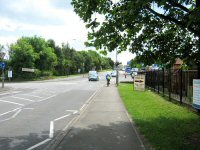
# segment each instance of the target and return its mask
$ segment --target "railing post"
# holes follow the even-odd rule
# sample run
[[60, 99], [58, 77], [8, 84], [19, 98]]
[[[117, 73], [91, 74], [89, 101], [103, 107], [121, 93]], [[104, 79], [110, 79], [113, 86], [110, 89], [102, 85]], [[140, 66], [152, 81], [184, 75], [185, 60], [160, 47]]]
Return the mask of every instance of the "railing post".
[[169, 94], [169, 100], [171, 100], [171, 67], [169, 70], [169, 90], [168, 88]]
[[162, 68], [163, 76], [163, 80], [162, 84], [163, 88], [163, 96], [164, 98], [164, 94], [165, 82], [165, 74], [164, 70], [165, 72], [164, 68]]
[[182, 69], [180, 69], [180, 104], [182, 104], [182, 95], [183, 87], [182, 80], [183, 72], [182, 74]]
[[156, 90], [156, 73], [154, 69], [153, 71], [153, 81], [154, 93]]
[[160, 75], [160, 70], [158, 70], [157, 73], [157, 81], [158, 91], [158, 95], [160, 91], [159, 87]]

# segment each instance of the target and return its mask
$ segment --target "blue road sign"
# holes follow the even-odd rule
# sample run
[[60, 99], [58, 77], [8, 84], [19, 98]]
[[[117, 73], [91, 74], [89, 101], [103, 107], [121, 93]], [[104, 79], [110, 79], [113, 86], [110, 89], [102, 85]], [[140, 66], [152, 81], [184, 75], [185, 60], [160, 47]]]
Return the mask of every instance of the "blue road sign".
[[4, 63], [6, 62], [0, 62], [0, 68], [5, 69], [6, 64]]

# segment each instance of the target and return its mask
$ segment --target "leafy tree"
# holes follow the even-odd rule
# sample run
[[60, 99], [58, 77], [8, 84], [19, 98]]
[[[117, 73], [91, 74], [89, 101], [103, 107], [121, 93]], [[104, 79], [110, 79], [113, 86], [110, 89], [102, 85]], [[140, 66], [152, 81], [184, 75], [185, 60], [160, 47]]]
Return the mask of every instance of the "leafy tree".
[[[0, 44], [0, 52], [3, 52], [4, 46]], [[0, 57], [0, 61], [2, 61], [4, 59]]]
[[36, 68], [42, 71], [42, 72], [46, 71], [44, 72], [49, 72], [51, 75], [51, 73], [54, 69], [54, 68], [57, 64], [57, 58], [54, 52], [54, 49], [52, 48], [48, 45], [49, 43], [44, 39], [40, 37], [35, 36], [33, 37], [27, 37], [27, 39], [32, 46], [35, 52], [38, 53], [39, 57], [35, 62]]
[[[112, 51], [116, 48], [120, 51], [129, 49], [132, 52], [138, 55], [142, 55], [152, 61], [159, 61], [162, 63], [173, 63], [176, 57], [180, 57], [187, 62], [193, 61], [198, 67], [198, 78], [200, 78], [200, 4], [200, 0], [145, 0], [141, 1], [137, 0], [121, 0], [115, 3], [111, 0], [98, 0], [94, 1], [90, 0], [72, 0], [72, 4], [76, 13], [87, 23], [87, 27], [91, 29], [88, 35], [88, 41], [87, 45], [92, 45], [99, 49], [104, 48], [105, 50]], [[95, 15], [98, 14], [103, 15], [105, 19], [103, 22], [99, 22]]]
[[92, 60], [92, 56], [90, 55], [89, 54], [87, 51], [81, 51], [78, 53], [82, 53], [80, 54], [84, 57], [84, 61], [82, 65], [83, 65], [85, 73], [86, 72], [87, 72], [91, 70], [93, 66]]
[[[25, 77], [27, 76], [27, 73], [22, 73], [22, 68], [35, 68], [35, 60], [38, 59], [39, 55], [36, 52], [35, 53], [33, 48], [27, 40], [27, 39], [23, 37], [23, 38], [20, 39], [16, 41], [18, 42], [14, 44], [11, 44], [10, 49], [10, 61], [9, 63], [13, 70], [13, 73], [14, 77]], [[31, 74], [29, 73], [28, 73], [29, 76]]]
[[92, 68], [98, 70], [102, 68], [100, 68], [101, 66], [101, 56], [95, 51], [89, 50], [88, 53], [90, 57], [92, 60]]

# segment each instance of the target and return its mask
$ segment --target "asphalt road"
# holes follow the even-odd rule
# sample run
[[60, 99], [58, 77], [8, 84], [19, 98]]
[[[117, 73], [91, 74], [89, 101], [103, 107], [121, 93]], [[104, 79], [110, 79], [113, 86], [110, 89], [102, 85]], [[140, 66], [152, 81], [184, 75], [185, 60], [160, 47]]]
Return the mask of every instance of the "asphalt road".
[[0, 150], [20, 150], [43, 149], [43, 146], [49, 142], [53, 138], [70, 123], [70, 122], [78, 113], [84, 106], [88, 99], [106, 83], [103, 75], [100, 75], [100, 81], [94, 82], [96, 81], [90, 82], [88, 81], [87, 77], [81, 77], [70, 79], [64, 79], [47, 81], [33, 82], [15, 83], [5, 84], [5, 86], [12, 87], [12, 90], [0, 93]]
[[[83, 76], [76, 77], [69, 79], [63, 79], [43, 81], [32, 82], [14, 83], [6, 83], [5, 86], [9, 87], [13, 90], [5, 91], [0, 93], [0, 150], [30, 150], [34, 149], [41, 150], [64, 129], [66, 128], [76, 115], [79, 115], [79, 111], [84, 108], [85, 104], [101, 87], [106, 85], [105, 77], [105, 73], [100, 73], [100, 81], [88, 81], [87, 76], [83, 77]], [[115, 84], [116, 78], [111, 78], [111, 84]], [[121, 75], [119, 81], [125, 77]]]

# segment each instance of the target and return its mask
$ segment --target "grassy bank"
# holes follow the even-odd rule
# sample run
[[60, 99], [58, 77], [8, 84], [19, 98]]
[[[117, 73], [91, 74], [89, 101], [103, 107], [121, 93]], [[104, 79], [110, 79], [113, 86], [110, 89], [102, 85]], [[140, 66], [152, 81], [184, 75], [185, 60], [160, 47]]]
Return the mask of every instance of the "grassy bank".
[[180, 150], [186, 149], [191, 150], [196, 149], [200, 149], [200, 118], [199, 116], [180, 106], [174, 104], [165, 100], [161, 97], [149, 91], [141, 92], [137, 91], [133, 91], [133, 86], [130, 84], [119, 84], [119, 92], [122, 99], [130, 115], [136, 124], [139, 129], [141, 134], [147, 139], [154, 149], [167, 150]]

